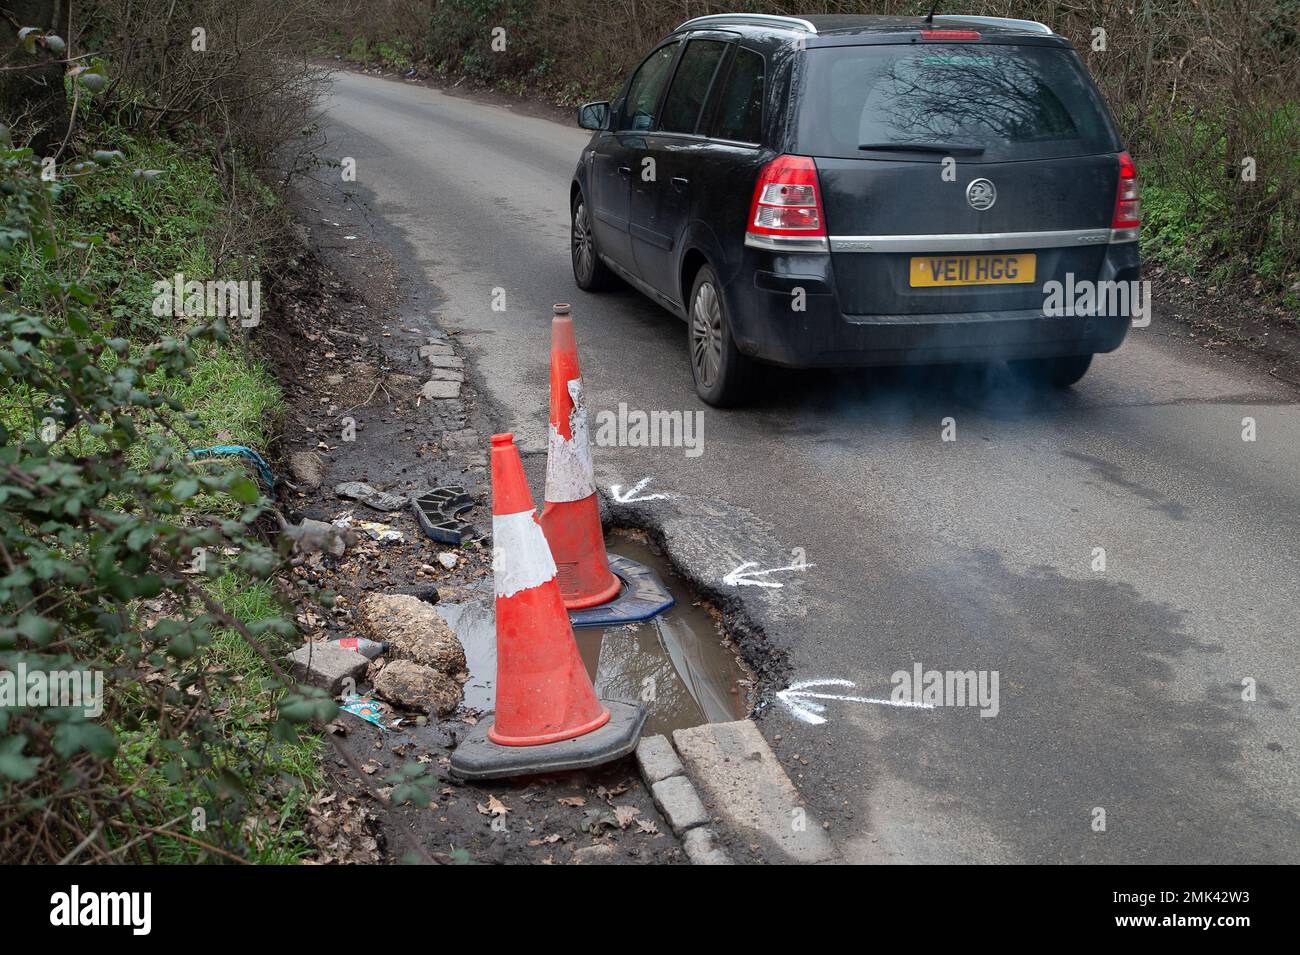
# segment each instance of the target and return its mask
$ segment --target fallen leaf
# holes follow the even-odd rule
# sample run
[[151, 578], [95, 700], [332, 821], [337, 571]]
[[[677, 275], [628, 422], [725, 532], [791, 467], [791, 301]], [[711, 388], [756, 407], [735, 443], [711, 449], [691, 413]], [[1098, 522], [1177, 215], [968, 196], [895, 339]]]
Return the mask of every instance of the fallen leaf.
[[586, 801], [585, 797], [579, 796], [574, 796], [570, 797], [561, 797], [557, 799], [557, 802], [565, 806], [577, 808], [585, 806]]
[[640, 809], [634, 806], [626, 805], [614, 807], [614, 815], [620, 829], [626, 829], [640, 812]]
[[627, 792], [630, 787], [625, 783], [613, 789], [602, 786], [598, 787], [596, 792], [599, 797], [604, 799], [608, 802], [612, 802], [612, 799]]
[[481, 814], [495, 817], [502, 816], [511, 811], [509, 807], [505, 806], [495, 795], [489, 795], [487, 807], [482, 804], [477, 804], [477, 811]]

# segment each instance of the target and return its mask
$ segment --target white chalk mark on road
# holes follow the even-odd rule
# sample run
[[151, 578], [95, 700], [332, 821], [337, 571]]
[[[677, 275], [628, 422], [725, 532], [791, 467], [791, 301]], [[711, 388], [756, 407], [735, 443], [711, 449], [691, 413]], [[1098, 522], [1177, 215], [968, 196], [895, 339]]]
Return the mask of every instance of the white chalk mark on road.
[[655, 493], [644, 495], [639, 494], [652, 482], [653, 477], [645, 477], [624, 494], [622, 485], [609, 485], [610, 494], [616, 502], [625, 504], [630, 503], [668, 499], [671, 495], [664, 493]]
[[902, 708], [935, 709], [933, 704], [820, 692], [815, 692], [816, 688], [831, 687], [854, 689], [856, 684], [846, 679], [826, 678], [798, 682], [776, 694], [778, 698], [790, 711], [795, 718], [811, 725], [822, 725], [828, 721], [823, 715], [826, 711], [826, 705], [815, 701], [825, 700], [871, 704]]
[[749, 568], [758, 566], [757, 562], [749, 561], [743, 563], [724, 576], [723, 583], [732, 586], [757, 586], [771, 588], [782, 588], [783, 584], [773, 580], [757, 579], [769, 574], [784, 571], [802, 571], [815, 565], [804, 562], [762, 570], [749, 570]]

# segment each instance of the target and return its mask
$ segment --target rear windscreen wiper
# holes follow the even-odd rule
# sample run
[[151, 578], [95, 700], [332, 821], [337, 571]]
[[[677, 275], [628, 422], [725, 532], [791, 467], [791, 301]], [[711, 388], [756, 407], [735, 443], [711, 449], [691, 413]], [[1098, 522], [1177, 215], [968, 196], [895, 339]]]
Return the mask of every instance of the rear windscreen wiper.
[[978, 155], [984, 152], [984, 147], [973, 144], [947, 143], [912, 143], [888, 142], [886, 143], [866, 143], [859, 146], [859, 150], [878, 151], [919, 152], [961, 155]]

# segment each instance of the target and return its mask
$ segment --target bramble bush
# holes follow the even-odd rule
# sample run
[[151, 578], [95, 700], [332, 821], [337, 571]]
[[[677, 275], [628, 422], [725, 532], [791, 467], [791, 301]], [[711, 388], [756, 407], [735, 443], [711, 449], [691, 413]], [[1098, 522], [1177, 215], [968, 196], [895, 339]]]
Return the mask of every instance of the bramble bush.
[[[0, 259], [0, 862], [294, 861], [311, 850], [300, 824], [321, 777], [321, 726], [338, 708], [324, 693], [295, 685], [278, 662], [297, 643], [294, 610], [331, 601], [284, 570], [292, 541], [270, 535], [272, 502], [241, 464], [190, 457], [189, 449], [217, 438], [266, 448], [276, 435], [280, 390], [247, 339], [223, 318], [158, 316], [149, 309], [155, 279], [258, 278], [276, 267], [287, 213], [267, 179], [281, 183], [312, 161], [303, 128], [321, 73], [305, 61], [306, 0], [228, 5], [209, 0], [178, 6], [165, 0], [90, 0], [78, 30], [63, 16], [65, 33], [89, 44], [113, 39], [111, 59], [74, 51], [48, 28], [15, 28], [15, 47], [0, 56]], [[394, 788], [374, 793], [383, 802], [428, 804], [428, 767], [409, 764], [383, 781]], [[92, 700], [53, 696], [79, 673], [102, 679]], [[188, 38], [195, 18], [208, 25], [210, 49], [194, 52]], [[49, 104], [50, 71], [64, 78], [65, 104]], [[40, 82], [23, 85], [29, 66]], [[4, 122], [14, 119], [16, 146]]]
[[[172, 825], [179, 839], [218, 857], [243, 857], [247, 807], [261, 772], [275, 773], [275, 746], [296, 740], [306, 723], [333, 715], [334, 702], [308, 690], [292, 689], [275, 660], [295, 628], [282, 612], [245, 624], [213, 597], [213, 582], [233, 576], [251, 586], [272, 576], [283, 558], [252, 529], [264, 506], [258, 485], [239, 467], [190, 460], [182, 433], [198, 424], [168, 389], [191, 374], [198, 344], [228, 339], [223, 320], [195, 326], [143, 347], [105, 332], [92, 320], [98, 297], [81, 266], [103, 237], [89, 234], [68, 237], [55, 223], [63, 180], [119, 176], [114, 157], [78, 164], [61, 178], [45, 182], [30, 149], [0, 148], [0, 188], [4, 212], [0, 262], [25, 264], [24, 278], [41, 284], [42, 312], [16, 307], [8, 294], [0, 311], [0, 391], [22, 399], [9, 407], [0, 434], [0, 667], [11, 673], [102, 672], [105, 690], [102, 715], [91, 718], [78, 706], [18, 705], [0, 708], [0, 857], [7, 859], [148, 859], [157, 848], [154, 832]], [[268, 712], [253, 733], [233, 733], [214, 710], [239, 672], [205, 665], [205, 649], [228, 630], [240, 634], [272, 675]], [[152, 741], [142, 767], [126, 765], [119, 749], [143, 730]], [[206, 515], [187, 506], [202, 494], [236, 503], [233, 516]], [[168, 787], [199, 795], [181, 819], [165, 818]]]
[[[335, 712], [335, 703], [312, 691], [294, 689], [277, 662], [294, 634], [288, 598], [274, 576], [284, 556], [255, 532], [268, 503], [242, 468], [186, 456], [196, 436], [211, 436], [217, 423], [250, 436], [273, 422], [256, 420], [275, 402], [274, 388], [222, 321], [171, 328], [148, 313], [152, 280], [178, 271], [205, 278], [213, 271], [213, 226], [226, 222], [225, 236], [246, 233], [220, 176], [247, 196], [249, 179], [233, 149], [207, 163], [214, 136], [202, 127], [203, 111], [184, 116], [190, 152], [146, 126], [134, 132], [121, 125], [154, 94], [112, 81], [101, 57], [74, 57], [60, 36], [24, 26], [3, 58], [7, 77], [4, 119], [17, 118], [24, 138], [49, 152], [16, 147], [0, 125], [0, 630], [0, 861], [162, 861], [230, 859], [293, 860], [308, 848], [293, 828], [290, 810], [308, 797], [320, 743], [308, 725]], [[47, 76], [64, 74], [68, 108], [24, 112], [22, 80], [28, 68]], [[55, 696], [52, 691], [80, 673], [100, 678], [95, 701]], [[215, 407], [213, 400], [238, 385], [243, 408]], [[105, 5], [92, 4], [91, 32], [106, 32]], [[229, 134], [232, 112], [216, 99]]]

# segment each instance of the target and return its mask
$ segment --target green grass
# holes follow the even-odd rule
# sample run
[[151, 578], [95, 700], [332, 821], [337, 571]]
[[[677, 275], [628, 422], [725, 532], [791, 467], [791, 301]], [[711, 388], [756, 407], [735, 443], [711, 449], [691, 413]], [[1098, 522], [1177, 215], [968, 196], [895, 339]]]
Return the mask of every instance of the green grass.
[[403, 40], [382, 40], [377, 42], [374, 47], [375, 54], [380, 61], [395, 69], [404, 71], [410, 69], [413, 63], [411, 46]]
[[[126, 156], [120, 165], [67, 185], [61, 199], [64, 242], [83, 234], [100, 234], [106, 238], [86, 251], [82, 264], [101, 298], [93, 320], [141, 347], [164, 334], [180, 334], [186, 320], [152, 315], [153, 282], [180, 273], [197, 280], [213, 278], [212, 238], [224, 206], [220, 184], [211, 165], [171, 142], [142, 140], [120, 131], [110, 131], [114, 145]], [[284, 410], [282, 392], [274, 376], [239, 344], [199, 343], [189, 382], [167, 381], [164, 389], [198, 417], [199, 426], [180, 429], [190, 446], [241, 443], [264, 453], [275, 435]], [[0, 423], [14, 432], [30, 434], [40, 428], [49, 396], [0, 392]], [[0, 274], [14, 272], [24, 277], [17, 285], [17, 305], [38, 311], [44, 305], [40, 263], [20, 250], [0, 263]], [[271, 203], [271, 194], [261, 182], [245, 177], [241, 188]], [[134, 466], [143, 467], [149, 458], [146, 442], [139, 443], [129, 458]], [[161, 175], [149, 180], [130, 175], [133, 168], [159, 170]], [[96, 444], [74, 433], [62, 440], [82, 440], [86, 451], [96, 450]], [[229, 511], [216, 502], [197, 500], [196, 506]], [[156, 388], [164, 385], [161, 375], [145, 384]], [[115, 356], [106, 352], [103, 364], [111, 368]]]
[[196, 440], [212, 440], [224, 432], [223, 443], [244, 444], [264, 451], [274, 437], [284, 408], [282, 393], [278, 383], [265, 366], [235, 347], [203, 343], [197, 349], [198, 359], [188, 383], [174, 383], [168, 390], [197, 414], [201, 427], [191, 435]]
[[1211, 233], [1206, 222], [1198, 220], [1185, 193], [1177, 189], [1165, 187], [1153, 182], [1145, 170], [1142, 174], [1142, 228], [1139, 236], [1143, 260], [1157, 263], [1189, 275], [1196, 273], [1208, 258]]
[[[234, 674], [233, 680], [214, 682], [213, 696], [221, 736], [229, 743], [215, 765], [174, 781], [156, 724], [117, 727], [122, 744], [115, 763], [125, 778], [165, 807], [161, 817], [148, 822], [207, 843], [241, 846], [250, 862], [295, 863], [311, 850], [302, 830], [306, 804], [322, 779], [319, 766], [320, 738], [312, 735], [290, 741], [273, 740], [270, 730], [278, 694], [269, 667], [236, 631], [223, 629], [187, 665], [205, 672]], [[149, 141], [112, 129], [100, 139], [126, 154], [122, 164], [65, 187], [59, 202], [59, 232], [64, 243], [92, 233], [105, 237], [82, 253], [81, 267], [100, 296], [91, 320], [139, 350], [163, 336], [180, 334], [191, 319], [152, 315], [153, 282], [182, 273], [189, 279], [256, 277], [213, 274], [215, 241], [226, 208], [217, 174], [206, 160], [166, 140]], [[188, 447], [241, 443], [264, 453], [277, 433], [284, 411], [283, 393], [269, 369], [237, 339], [226, 343], [198, 342], [188, 380], [145, 379], [143, 387], [164, 389], [196, 417], [178, 428]], [[269, 585], [231, 574], [212, 581], [212, 594], [236, 618], [248, 624], [284, 614]], [[0, 256], [0, 276], [20, 307], [44, 311], [45, 265], [20, 248]], [[0, 391], [0, 421], [12, 431], [30, 434], [40, 428], [49, 396]], [[196, 861], [204, 850], [185, 839], [161, 834], [149, 840], [162, 862]], [[196, 512], [234, 516], [241, 508], [234, 502], [199, 494], [187, 503]], [[147, 434], [128, 453], [129, 466], [142, 469], [149, 461]], [[263, 185], [244, 176], [240, 190], [269, 203], [271, 195]], [[268, 649], [279, 658], [290, 648], [284, 638], [267, 633]], [[191, 830], [191, 813], [200, 806], [207, 811], [207, 832]], [[60, 438], [92, 452], [98, 442], [75, 432]], [[152, 180], [130, 175], [131, 168], [161, 170]], [[254, 792], [244, 788], [255, 773], [260, 782]], [[132, 683], [123, 693], [152, 692]], [[116, 357], [106, 352], [103, 362], [111, 367]]]
[[1283, 318], [1290, 323], [1300, 322], [1300, 294], [1288, 284], [1295, 281], [1280, 261], [1282, 242], [1271, 243], [1247, 265], [1215, 252], [1216, 227], [1205, 210], [1198, 212], [1183, 190], [1155, 182], [1144, 175], [1142, 186], [1142, 226], [1140, 244], [1144, 262], [1160, 265], [1178, 273], [1218, 284], [1254, 277], [1266, 283], [1266, 287], [1278, 289], [1276, 300], [1287, 313]]
[[[271, 711], [280, 692], [272, 686], [272, 670], [242, 637], [233, 630], [216, 631], [210, 644], [191, 662], [194, 667], [238, 674], [238, 681], [213, 689], [213, 702], [222, 716], [223, 737], [233, 746], [234, 762], [218, 761], [207, 776], [220, 782], [215, 793], [196, 781], [178, 786], [168, 779], [161, 765], [152, 761], [158, 741], [156, 727], [149, 725], [134, 731], [119, 730], [121, 746], [117, 760], [120, 771], [139, 782], [143, 794], [153, 797], [165, 807], [164, 822], [183, 815], [184, 821], [172, 828], [192, 838], [217, 844], [214, 830], [224, 827], [227, 840], [238, 838], [245, 846], [245, 859], [267, 865], [298, 862], [313, 850], [301, 829], [307, 802], [324, 780], [318, 764], [323, 741], [310, 734], [289, 742], [275, 740], [270, 736]], [[234, 617], [248, 624], [279, 615], [281, 611], [267, 582], [254, 583], [237, 574], [227, 574], [213, 582], [213, 594]], [[160, 833], [151, 842], [163, 862], [195, 862], [202, 848], [185, 840]], [[254, 763], [272, 783], [253, 793], [236, 783]], [[196, 807], [206, 812], [206, 831], [193, 831], [189, 825]], [[224, 820], [222, 809], [238, 801], [239, 812]], [[270, 636], [268, 649], [277, 655], [287, 649]]]
[[[197, 359], [188, 382], [169, 381], [165, 390], [184, 404], [197, 417], [197, 426], [184, 425], [177, 429], [191, 448], [219, 445], [244, 445], [265, 454], [279, 427], [284, 411], [283, 394], [278, 382], [265, 366], [238, 347], [205, 342], [196, 346]], [[189, 502], [195, 509], [234, 518], [243, 508], [237, 502], [200, 494]], [[134, 466], [144, 467], [148, 460], [147, 445], [141, 441], [130, 456]], [[228, 466], [235, 458], [217, 459], [218, 466]]]
[[1238, 123], [1250, 133], [1246, 144], [1237, 146], [1257, 162], [1254, 181], [1240, 179], [1242, 155], [1229, 155], [1228, 118], [1209, 112], [1186, 111], [1152, 119], [1147, 135], [1152, 144], [1148, 161], [1141, 162], [1142, 204], [1142, 252], [1146, 260], [1216, 284], [1237, 283], [1264, 289], [1287, 307], [1294, 307], [1297, 298], [1291, 288], [1300, 276], [1300, 257], [1294, 227], [1297, 193], [1289, 187], [1300, 173], [1300, 100], [1275, 104], [1253, 103]]
[[346, 57], [350, 60], [364, 65], [369, 63], [371, 59], [371, 54], [366, 36], [357, 36], [353, 40], [347, 50]]
[[[66, 242], [92, 233], [103, 237], [83, 253], [83, 267], [100, 299], [96, 318], [119, 333], [137, 331], [155, 335], [168, 330], [169, 319], [152, 316], [153, 282], [182, 273], [188, 278], [213, 278], [212, 236], [224, 205], [220, 182], [210, 164], [170, 141], [142, 141], [116, 129], [103, 133], [124, 154], [124, 160], [84, 178], [65, 179], [60, 204], [62, 240]], [[0, 273], [18, 272], [26, 279], [18, 286], [17, 305], [40, 310], [45, 292], [40, 280], [43, 264], [18, 251], [14, 260], [0, 262]], [[158, 171], [153, 178], [131, 175], [134, 169]]]
[[[281, 783], [277, 804], [265, 804], [254, 839], [259, 861], [280, 863], [300, 860], [311, 848], [302, 836], [300, 815], [312, 792], [324, 782], [319, 763], [323, 742], [319, 736], [305, 735], [293, 741], [270, 740], [268, 713], [282, 691], [274, 688], [271, 668], [239, 634], [229, 629], [218, 631], [203, 658], [203, 664], [243, 675], [235, 691], [226, 695], [228, 721], [232, 731], [241, 735], [246, 746], [262, 750], [267, 766], [277, 774]], [[215, 581], [214, 596], [236, 618], [247, 624], [277, 616], [285, 610], [274, 598], [269, 582], [251, 583], [237, 574], [228, 574]], [[267, 633], [268, 649], [278, 657], [292, 648], [280, 638]]]
[[[178, 418], [178, 432], [190, 448], [235, 444], [247, 446], [265, 454], [279, 427], [285, 409], [282, 388], [266, 367], [237, 344], [199, 343], [195, 347], [196, 358], [188, 381], [158, 377], [145, 381], [149, 388], [160, 388], [180, 401], [198, 420], [194, 426]], [[11, 432], [32, 435], [39, 432], [49, 397], [11, 390], [0, 392], [0, 423]], [[242, 509], [237, 503], [200, 494], [187, 503], [190, 509], [233, 517]], [[103, 442], [86, 434], [85, 429], [65, 434], [58, 440], [75, 444], [80, 454], [106, 450]], [[147, 468], [151, 455], [147, 428], [126, 457], [133, 468]], [[218, 459], [227, 464], [234, 459]], [[112, 363], [111, 354], [104, 361]]]
[[345, 54], [348, 60], [367, 66], [374, 63], [393, 69], [404, 71], [409, 70], [413, 64], [413, 50], [409, 42], [396, 38], [375, 40], [372, 44], [365, 35], [354, 37]]

